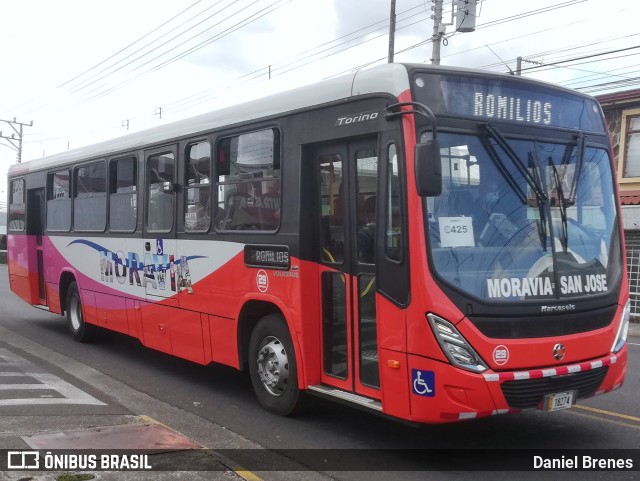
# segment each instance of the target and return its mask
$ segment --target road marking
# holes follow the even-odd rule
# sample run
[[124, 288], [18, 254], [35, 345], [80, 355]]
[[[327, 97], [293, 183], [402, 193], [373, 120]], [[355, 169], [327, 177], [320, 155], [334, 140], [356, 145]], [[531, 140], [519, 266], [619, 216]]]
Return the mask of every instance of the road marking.
[[[106, 405], [106, 404], [57, 376], [49, 373], [37, 372], [31, 372], [40, 369], [26, 359], [6, 349], [0, 349], [0, 366], [20, 369], [21, 372], [0, 372], [0, 391], [10, 391], [47, 390], [56, 392], [63, 397], [38, 397], [7, 399], [0, 399], [0, 406], [37, 405]], [[38, 381], [38, 383], [3, 383], [3, 378], [29, 378]]]
[[[224, 464], [238, 475], [247, 481], [264, 481], [264, 480], [250, 471], [240, 466], [232, 460], [227, 457], [220, 454], [221, 453], [216, 452], [220, 462]], [[174, 429], [159, 421], [158, 421], [151, 417], [146, 415], [139, 415], [138, 417], [144, 422], [158, 424], [166, 428], [176, 432]], [[203, 445], [202, 444], [202, 449], [207, 449], [215, 451], [215, 449], [209, 448]]]
[[576, 405], [573, 407], [580, 409], [610, 416], [617, 417], [628, 420], [640, 423], [640, 417], [633, 416], [624, 414], [591, 407], [580, 405]]
[[603, 417], [585, 413], [577, 412], [573, 409], [569, 409], [564, 412], [571, 415], [577, 416], [608, 423], [613, 424], [624, 427], [629, 428], [640, 430], [640, 426], [626, 422], [613, 419], [608, 419]]

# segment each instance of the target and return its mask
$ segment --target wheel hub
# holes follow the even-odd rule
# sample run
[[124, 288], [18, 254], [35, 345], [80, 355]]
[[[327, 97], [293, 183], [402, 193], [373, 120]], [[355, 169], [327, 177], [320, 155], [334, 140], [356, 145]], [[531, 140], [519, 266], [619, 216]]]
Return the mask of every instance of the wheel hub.
[[284, 392], [287, 386], [289, 374], [289, 367], [287, 355], [283, 345], [277, 338], [269, 337], [265, 341], [259, 352], [257, 361], [259, 377], [266, 390], [274, 396], [279, 396]]
[[76, 297], [72, 297], [71, 302], [69, 307], [70, 313], [70, 318], [73, 329], [77, 331], [80, 327], [82, 322], [82, 313], [80, 305]]

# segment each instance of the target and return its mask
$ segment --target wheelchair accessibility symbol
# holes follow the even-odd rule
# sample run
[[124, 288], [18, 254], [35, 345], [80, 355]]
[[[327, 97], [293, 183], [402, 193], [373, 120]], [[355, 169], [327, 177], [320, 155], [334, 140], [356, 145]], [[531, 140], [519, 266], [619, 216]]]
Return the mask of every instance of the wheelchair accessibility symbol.
[[414, 394], [427, 397], [435, 397], [435, 373], [432, 371], [425, 371], [416, 369], [412, 369], [412, 389]]

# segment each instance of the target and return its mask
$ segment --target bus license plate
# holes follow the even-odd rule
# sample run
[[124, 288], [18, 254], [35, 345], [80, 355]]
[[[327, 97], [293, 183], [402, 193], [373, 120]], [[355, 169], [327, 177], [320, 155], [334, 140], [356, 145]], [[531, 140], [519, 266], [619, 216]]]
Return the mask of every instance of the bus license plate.
[[575, 399], [575, 391], [570, 391], [566, 392], [558, 393], [554, 394], [546, 395], [544, 399], [544, 405], [543, 410], [547, 412], [551, 412], [559, 410], [571, 408], [574, 403]]

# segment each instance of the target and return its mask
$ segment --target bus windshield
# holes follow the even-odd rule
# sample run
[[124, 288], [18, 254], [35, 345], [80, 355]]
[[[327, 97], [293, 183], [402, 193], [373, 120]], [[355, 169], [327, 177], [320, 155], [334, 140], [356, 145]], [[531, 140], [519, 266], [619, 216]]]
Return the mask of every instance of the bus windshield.
[[616, 287], [620, 274], [620, 242], [609, 155], [605, 149], [586, 145], [582, 139], [568, 143], [505, 138], [495, 127], [488, 127], [482, 135], [440, 133], [439, 138], [442, 158], [443, 190], [441, 196], [425, 198], [431, 263], [437, 276], [451, 286], [483, 301], [504, 302], [563, 299], [602, 294]]

